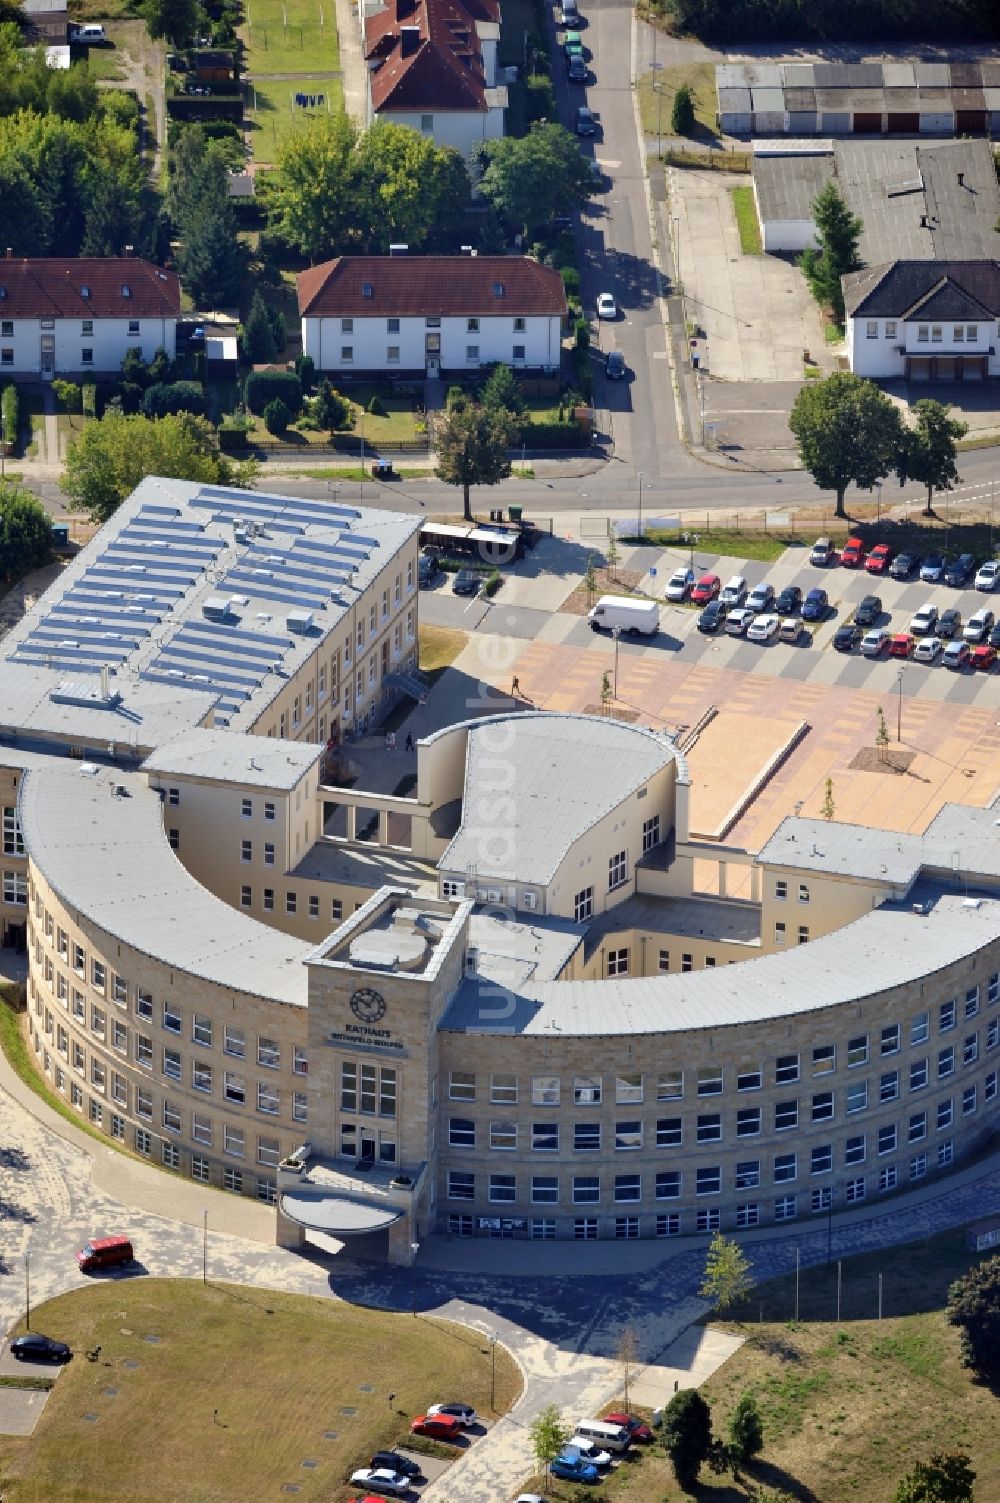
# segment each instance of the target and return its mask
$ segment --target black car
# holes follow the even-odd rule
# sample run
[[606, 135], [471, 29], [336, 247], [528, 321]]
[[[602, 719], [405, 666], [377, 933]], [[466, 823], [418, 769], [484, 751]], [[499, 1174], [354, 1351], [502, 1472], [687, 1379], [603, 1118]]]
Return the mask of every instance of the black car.
[[801, 606], [802, 600], [802, 589], [795, 585], [790, 585], [781, 590], [774, 603], [774, 612], [783, 618], [797, 614]]
[[606, 375], [608, 379], [617, 380], [625, 379], [626, 367], [624, 357], [620, 351], [613, 350], [608, 352], [605, 364]]
[[460, 595], [478, 595], [484, 577], [480, 571], [471, 569], [460, 569], [455, 576], [453, 584], [453, 593]]
[[839, 627], [834, 636], [833, 643], [835, 650], [845, 653], [852, 653], [859, 645], [864, 634], [863, 628], [853, 622]]
[[700, 613], [697, 620], [697, 629], [701, 632], [708, 634], [715, 633], [723, 625], [726, 615], [726, 608], [719, 599], [714, 599], [708, 603]]
[[976, 568], [974, 556], [965, 552], [948, 565], [945, 571], [944, 579], [947, 585], [956, 588], [963, 588], [974, 573]]
[[854, 621], [858, 626], [866, 628], [874, 626], [881, 616], [883, 608], [881, 598], [876, 595], [867, 595], [861, 601], [854, 614]]
[[825, 618], [828, 608], [828, 595], [826, 591], [818, 588], [810, 589], [802, 606], [801, 614], [804, 621], [820, 621]]
[[51, 1362], [60, 1363], [69, 1361], [72, 1355], [71, 1348], [65, 1343], [36, 1332], [30, 1332], [15, 1338], [10, 1344], [10, 1350], [15, 1359], [39, 1362]]
[[989, 634], [988, 640], [988, 644], [996, 649], [1000, 649], [1000, 621], [992, 629]]
[[953, 639], [961, 632], [962, 624], [961, 612], [954, 608], [948, 608], [939, 615], [933, 634], [946, 639]]
[[917, 553], [904, 551], [896, 556], [891, 563], [888, 572], [893, 579], [902, 580], [909, 579], [920, 566], [921, 558]]
[[423, 1473], [420, 1464], [396, 1451], [388, 1450], [383, 1450], [375, 1453], [370, 1459], [370, 1467], [374, 1470], [389, 1470], [413, 1478], [421, 1477]]
[[595, 135], [596, 123], [592, 110], [586, 105], [577, 106], [575, 127], [577, 135], [590, 136]]
[[569, 81], [576, 83], [586, 83], [588, 76], [587, 66], [583, 58], [578, 54], [570, 54], [567, 63], [567, 74]]

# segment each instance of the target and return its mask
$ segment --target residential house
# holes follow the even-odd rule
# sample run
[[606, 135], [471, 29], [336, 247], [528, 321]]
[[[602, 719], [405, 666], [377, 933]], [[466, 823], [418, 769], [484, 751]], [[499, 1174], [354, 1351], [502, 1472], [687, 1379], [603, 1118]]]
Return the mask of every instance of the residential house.
[[562, 325], [568, 309], [561, 273], [526, 257], [480, 256], [402, 256], [341, 257], [302, 272], [297, 281], [304, 353], [312, 357], [318, 370], [337, 374], [420, 375], [461, 374], [495, 362], [505, 362], [516, 369], [552, 371], [560, 366]]
[[172, 359], [175, 353], [176, 325], [180, 315], [180, 291], [177, 274], [128, 255], [114, 258], [14, 258], [9, 250], [0, 263], [0, 375], [27, 378], [79, 377], [90, 372], [117, 372], [128, 348], [138, 348], [147, 361], [161, 346]]
[[476, 144], [503, 136], [507, 91], [499, 76], [498, 54], [500, 27], [499, 0], [390, 0], [387, 6], [364, 20], [364, 51], [368, 67], [368, 121], [387, 120], [412, 128], [467, 157]]
[[978, 382], [1000, 373], [1000, 260], [966, 262], [898, 261], [852, 273], [843, 279], [846, 310], [846, 330], [850, 369], [860, 376], [921, 382]]

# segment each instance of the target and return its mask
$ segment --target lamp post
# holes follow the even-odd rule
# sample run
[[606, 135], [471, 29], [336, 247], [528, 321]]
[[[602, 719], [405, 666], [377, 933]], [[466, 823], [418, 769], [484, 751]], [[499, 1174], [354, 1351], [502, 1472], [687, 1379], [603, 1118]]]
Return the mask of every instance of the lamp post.
[[876, 480], [875, 485], [877, 500], [877, 513], [876, 536], [877, 541], [880, 541], [880, 509], [882, 485], [882, 480]]
[[206, 1207], [203, 1211], [203, 1284], [207, 1286], [207, 1252], [208, 1220], [209, 1212]]
[[898, 692], [897, 711], [897, 742], [901, 742], [901, 715], [902, 697], [903, 671], [901, 667], [897, 672], [897, 688]]
[[694, 549], [698, 542], [698, 537], [692, 533], [689, 538], [690, 544], [690, 555], [689, 568], [693, 571], [694, 558], [693, 560]]
[[617, 703], [618, 665], [619, 643], [621, 632], [621, 628], [616, 626], [612, 628], [612, 634], [614, 641], [615, 648], [614, 665], [614, 698]]
[[638, 488], [638, 537], [641, 542], [643, 534], [642, 517], [642, 497], [643, 475], [641, 471], [637, 472]]
[[30, 1331], [30, 1249], [26, 1249], [24, 1255], [25, 1280], [26, 1302], [26, 1329]]
[[411, 1290], [412, 1298], [412, 1314], [416, 1318], [417, 1310], [417, 1274], [416, 1270], [417, 1258], [420, 1244], [416, 1240], [410, 1243], [411, 1254], [412, 1286]]
[[495, 1392], [495, 1361], [496, 1345], [498, 1338], [498, 1334], [496, 1330], [490, 1330], [487, 1334], [491, 1356], [491, 1413], [496, 1413]]

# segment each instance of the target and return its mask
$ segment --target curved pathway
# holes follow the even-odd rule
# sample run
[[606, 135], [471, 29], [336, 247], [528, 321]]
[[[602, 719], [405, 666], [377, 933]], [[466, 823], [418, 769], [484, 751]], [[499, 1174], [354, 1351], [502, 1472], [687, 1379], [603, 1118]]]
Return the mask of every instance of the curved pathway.
[[[490, 1503], [513, 1492], [534, 1468], [528, 1431], [532, 1418], [550, 1402], [572, 1417], [595, 1412], [620, 1390], [620, 1371], [615, 1357], [625, 1325], [640, 1331], [645, 1385], [669, 1397], [673, 1373], [659, 1366], [672, 1340], [706, 1309], [696, 1295], [704, 1263], [705, 1239], [584, 1244], [518, 1243], [515, 1266], [509, 1243], [428, 1238], [423, 1242], [415, 1282], [410, 1270], [362, 1263], [345, 1254], [304, 1257], [273, 1247], [273, 1212], [262, 1206], [175, 1178], [106, 1147], [54, 1113], [18, 1080], [0, 1056], [0, 1218], [3, 1235], [0, 1263], [0, 1315], [5, 1329], [24, 1312], [24, 1253], [30, 1253], [32, 1305], [83, 1284], [72, 1254], [90, 1235], [124, 1229], [133, 1237], [141, 1263], [151, 1275], [198, 1278], [202, 1273], [203, 1211], [208, 1210], [208, 1278], [344, 1300], [388, 1310], [407, 1311], [415, 1298], [418, 1313], [456, 1320], [484, 1333], [494, 1329], [522, 1366], [526, 1387], [513, 1411], [489, 1430], [446, 1474], [450, 1496], [457, 1466], [466, 1503]], [[825, 1261], [829, 1234], [834, 1258], [885, 1247], [958, 1225], [1000, 1209], [1000, 1152], [922, 1189], [855, 1213], [751, 1234], [743, 1240], [759, 1280], [794, 1268], [797, 1249], [803, 1268]], [[427, 1496], [444, 1501], [444, 1479], [424, 1490]]]

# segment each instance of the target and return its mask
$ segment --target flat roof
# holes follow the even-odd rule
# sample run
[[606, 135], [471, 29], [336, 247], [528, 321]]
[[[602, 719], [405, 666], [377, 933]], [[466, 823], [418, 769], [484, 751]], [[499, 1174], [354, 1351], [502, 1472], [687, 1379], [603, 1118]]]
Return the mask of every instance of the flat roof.
[[819, 1012], [825, 1008], [855, 1004], [899, 986], [922, 981], [1000, 940], [1000, 899], [990, 895], [962, 897], [931, 883], [921, 884], [924, 912], [914, 914], [910, 902], [886, 904], [850, 924], [849, 941], [841, 930], [786, 951], [741, 962], [737, 979], [728, 966], [645, 978], [513, 983], [499, 999], [495, 986], [478, 976], [464, 978], [439, 1024], [440, 1030], [538, 1036], [623, 1037], [731, 1027]]
[[880, 881], [897, 886], [912, 884], [923, 864], [924, 844], [922, 836], [827, 820], [787, 816], [760, 850], [758, 859], [762, 865], [782, 866], [822, 874]]
[[161, 744], [142, 764], [144, 771], [166, 776], [189, 776], [274, 789], [292, 790], [321, 760], [324, 751], [321, 745], [265, 737], [226, 729], [196, 728]]
[[62, 900], [84, 919], [127, 945], [177, 971], [180, 988], [188, 974], [239, 992], [304, 1008], [308, 995], [308, 974], [304, 963], [313, 946], [252, 919], [213, 895], [190, 875], [167, 843], [160, 799], [141, 774], [49, 759], [45, 768], [30, 767], [23, 781], [19, 803], [21, 825], [33, 861]]
[[[573, 843], [670, 763], [683, 764], [667, 735], [601, 717], [545, 712], [518, 713], [483, 718], [469, 726], [461, 827], [437, 863], [440, 871], [478, 871], [486, 878], [542, 885], [551, 880]], [[496, 816], [498, 747], [502, 741], [505, 785], [510, 790], [509, 809], [499, 824]]]
[[[254, 722], [304, 661], [351, 610], [352, 604], [419, 530], [421, 519], [403, 513], [150, 477], [144, 480], [0, 644], [0, 728], [128, 743], [145, 751], [204, 722], [241, 729]], [[104, 669], [108, 696], [100, 687]]]
[[753, 154], [753, 180], [761, 219], [765, 224], [780, 221], [811, 221], [813, 217], [812, 204], [822, 188], [834, 175], [833, 156], [820, 148], [794, 155], [786, 153], [770, 155]]

